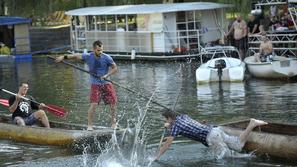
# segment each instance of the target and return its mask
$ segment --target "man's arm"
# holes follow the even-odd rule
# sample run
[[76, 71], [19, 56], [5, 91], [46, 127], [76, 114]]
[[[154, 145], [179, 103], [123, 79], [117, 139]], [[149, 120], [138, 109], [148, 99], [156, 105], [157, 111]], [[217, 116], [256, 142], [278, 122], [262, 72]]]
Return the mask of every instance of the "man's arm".
[[14, 101], [12, 105], [11, 104], [9, 108], [8, 108], [11, 113], [15, 112], [16, 108], [17, 110], [18, 104], [19, 103], [21, 98], [20, 99], [20, 95], [16, 95]]
[[248, 30], [247, 25], [244, 21], [243, 25], [244, 23], [243, 33], [243, 37], [246, 37], [248, 33]]
[[80, 54], [69, 54], [71, 55], [66, 55], [57, 57], [55, 61], [56, 63], [57, 61], [57, 63], [62, 61], [66, 59], [81, 60], [82, 60], [82, 55]]
[[111, 66], [111, 67], [107, 74], [103, 76], [102, 77], [101, 79], [105, 80], [110, 76], [117, 72], [118, 70], [118, 68], [116, 64], [114, 62]]
[[234, 22], [226, 35], [227, 36], [229, 36], [232, 31], [233, 33], [234, 29]]
[[172, 143], [174, 139], [174, 137], [172, 136], [167, 137], [165, 138], [166, 140], [165, 144], [161, 147], [155, 159], [158, 160], [160, 159], [161, 155], [162, 155], [168, 150]]
[[255, 24], [251, 33], [254, 34], [256, 31], [258, 27], [258, 24]]

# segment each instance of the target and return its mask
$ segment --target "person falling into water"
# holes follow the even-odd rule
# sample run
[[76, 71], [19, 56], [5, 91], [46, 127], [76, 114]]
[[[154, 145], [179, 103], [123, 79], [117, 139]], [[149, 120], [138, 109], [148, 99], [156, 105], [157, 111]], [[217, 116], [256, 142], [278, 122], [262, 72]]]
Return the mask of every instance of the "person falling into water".
[[162, 146], [156, 156], [154, 160], [159, 160], [161, 156], [168, 150], [172, 143], [175, 137], [179, 135], [189, 138], [196, 141], [200, 142], [211, 149], [216, 159], [221, 159], [224, 157], [231, 156], [231, 149], [239, 153], [242, 149], [247, 140], [249, 135], [254, 128], [262, 125], [266, 125], [267, 123], [263, 121], [251, 118], [249, 124], [245, 130], [241, 133], [239, 137], [237, 136], [231, 136], [225, 133], [219, 126], [217, 127], [202, 123], [200, 123], [194, 120], [187, 115], [177, 114], [176, 112], [169, 110], [165, 110], [162, 114], [165, 118], [165, 122], [164, 126], [169, 132], [169, 136], [165, 138], [166, 142]]
[[[9, 99], [9, 110], [12, 114], [12, 122], [15, 124], [22, 126], [26, 126], [26, 125], [30, 126], [38, 122], [41, 122], [44, 127], [49, 128], [50, 128], [49, 122], [47, 117], [43, 109], [45, 106], [45, 104], [41, 103], [42, 104], [38, 105], [32, 101], [35, 101], [33, 97], [27, 95], [27, 92], [29, 88], [28, 83], [24, 82], [22, 82], [19, 87], [19, 88], [18, 92], [16, 96], [11, 96]], [[31, 101], [26, 100], [20, 97], [24, 97], [31, 100]], [[35, 112], [31, 111], [33, 110], [38, 110]]]
[[116, 64], [112, 58], [107, 54], [103, 53], [103, 45], [101, 41], [95, 41], [93, 44], [93, 51], [89, 54], [79, 54], [63, 56], [56, 57], [56, 62], [60, 62], [65, 59], [69, 59], [82, 60], [87, 63], [90, 73], [94, 74], [100, 78], [98, 78], [92, 75], [90, 77], [91, 86], [90, 99], [90, 106], [88, 110], [88, 126], [87, 130], [93, 130], [93, 119], [96, 108], [99, 104], [102, 98], [105, 103], [109, 105], [110, 109], [111, 120], [112, 128], [116, 128], [116, 115], [115, 111], [117, 100], [116, 92], [111, 82], [106, 81], [108, 77], [116, 73], [118, 68]]

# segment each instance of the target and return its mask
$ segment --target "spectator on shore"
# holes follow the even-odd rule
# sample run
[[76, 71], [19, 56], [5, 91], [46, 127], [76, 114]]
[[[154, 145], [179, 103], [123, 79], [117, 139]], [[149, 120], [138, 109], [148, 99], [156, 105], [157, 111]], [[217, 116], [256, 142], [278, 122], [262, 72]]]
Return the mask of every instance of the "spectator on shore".
[[233, 32], [233, 36], [235, 41], [235, 46], [239, 51], [241, 61], [242, 60], [244, 59], [245, 53], [247, 46], [246, 47], [247, 43], [247, 25], [245, 21], [243, 20], [242, 19], [240, 15], [239, 15], [233, 23], [229, 31], [226, 35], [228, 36], [229, 35]]
[[261, 41], [259, 49], [259, 53], [257, 53], [254, 55], [255, 59], [255, 62], [266, 62], [268, 59], [270, 62], [272, 58], [273, 60], [274, 55], [272, 42], [270, 41], [266, 35], [263, 35], [261, 38], [262, 41]]
[[255, 34], [260, 32], [259, 28], [260, 24], [259, 20], [252, 14], [249, 14], [248, 17], [249, 20], [247, 24], [248, 29], [248, 33], [251, 34]]
[[11, 54], [10, 50], [11, 49], [2, 42], [0, 42], [0, 54], [3, 55], [10, 55]]
[[278, 9], [276, 5], [271, 5], [270, 8], [270, 18], [276, 17], [278, 13]]

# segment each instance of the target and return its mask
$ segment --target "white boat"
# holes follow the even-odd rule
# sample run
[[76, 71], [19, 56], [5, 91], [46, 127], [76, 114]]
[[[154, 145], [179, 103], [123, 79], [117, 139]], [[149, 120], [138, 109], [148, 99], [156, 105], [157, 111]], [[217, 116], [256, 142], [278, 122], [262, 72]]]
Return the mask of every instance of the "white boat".
[[[239, 53], [237, 49], [235, 47], [231, 46], [215, 46], [213, 47], [209, 47], [203, 48], [200, 57], [201, 61], [200, 59], [201, 64], [196, 71], [196, 80], [197, 84], [213, 82], [222, 81], [236, 82], [240, 82], [244, 80], [245, 70], [245, 63], [239, 59]], [[205, 59], [208, 60], [206, 63], [202, 63]]]
[[246, 58], [245, 57], [244, 61], [247, 65], [248, 70], [251, 75], [255, 77], [262, 78], [268, 78], [266, 79], [273, 78], [288, 78], [293, 77], [297, 75], [297, 59], [283, 57], [279, 56], [275, 56], [272, 61], [264, 62], [256, 62], [254, 56], [250, 56]]

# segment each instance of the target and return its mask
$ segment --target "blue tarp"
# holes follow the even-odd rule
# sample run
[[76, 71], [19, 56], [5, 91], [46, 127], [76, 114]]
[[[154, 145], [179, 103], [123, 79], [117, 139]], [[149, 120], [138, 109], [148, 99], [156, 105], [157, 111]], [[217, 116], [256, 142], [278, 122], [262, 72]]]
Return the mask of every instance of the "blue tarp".
[[0, 25], [13, 25], [18, 24], [31, 23], [31, 19], [28, 18], [16, 17], [0, 16]]

